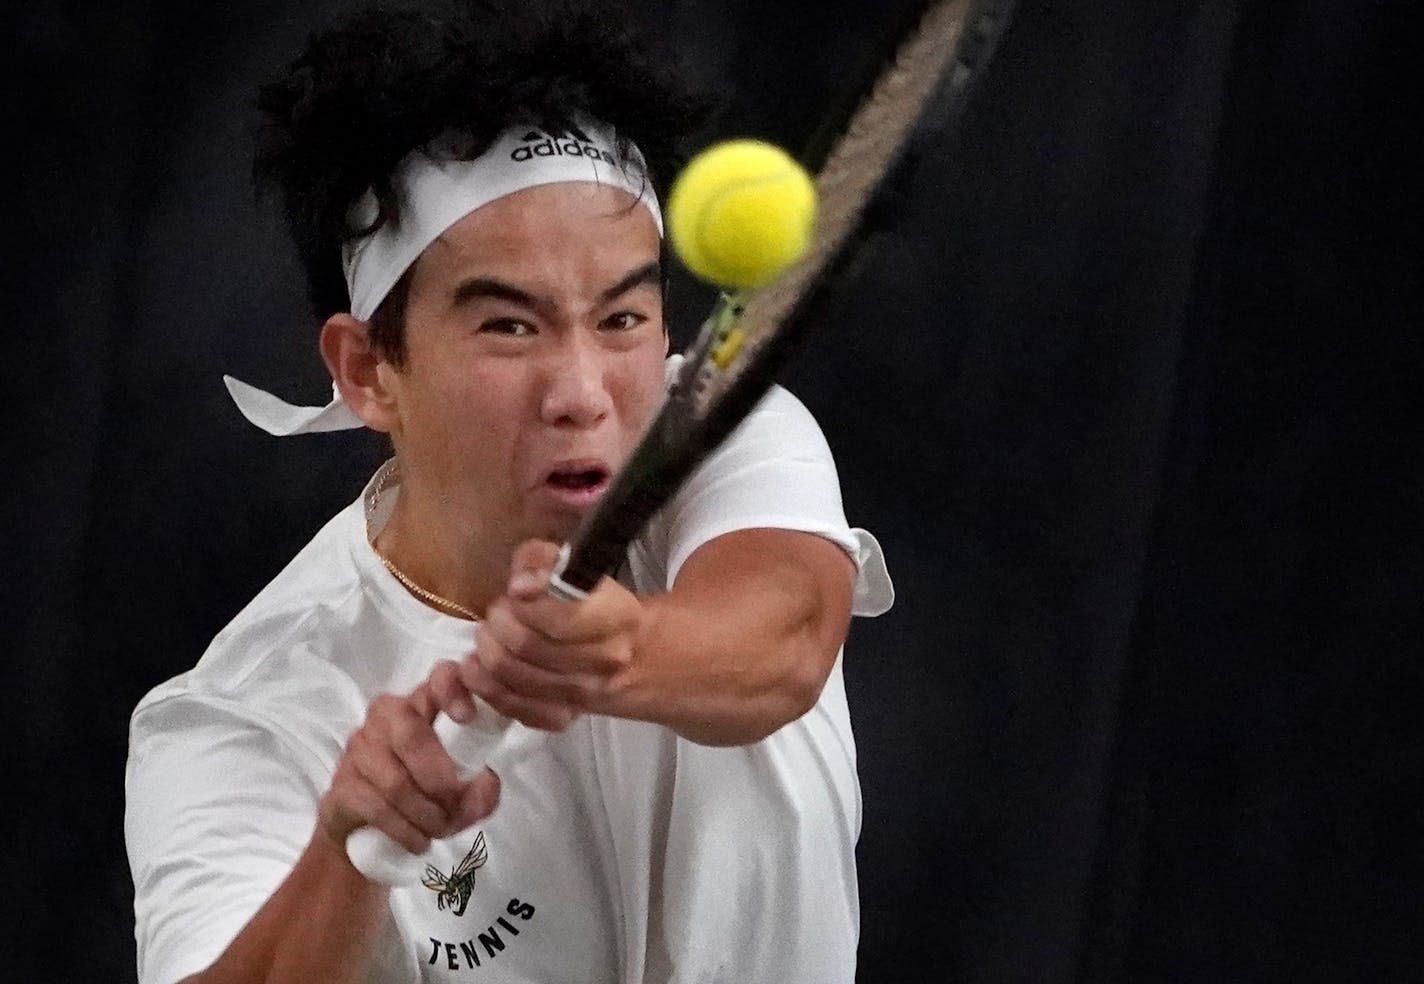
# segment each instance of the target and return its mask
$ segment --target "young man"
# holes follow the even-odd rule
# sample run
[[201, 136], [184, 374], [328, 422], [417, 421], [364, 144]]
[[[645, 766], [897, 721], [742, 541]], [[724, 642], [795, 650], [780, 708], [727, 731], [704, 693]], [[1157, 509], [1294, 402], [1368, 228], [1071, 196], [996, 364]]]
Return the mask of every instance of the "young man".
[[[267, 123], [258, 170], [280, 186], [323, 324], [319, 346], [340, 394], [330, 407], [308, 412], [232, 383], [245, 413], [277, 434], [363, 425], [390, 435], [396, 455], [216, 640], [195, 668], [149, 693], [133, 715], [127, 824], [142, 981], [851, 981], [858, 925], [853, 850], [859, 827], [859, 792], [838, 656], [850, 615], [888, 608], [889, 586], [873, 538], [846, 526], [826, 442], [801, 405], [778, 390], [630, 547], [626, 570], [574, 604], [547, 595], [555, 554], [631, 450], [662, 395], [667, 338], [662, 315], [661, 221], [655, 191], [668, 179], [689, 106], [644, 39], [610, 11], [468, 3], [357, 13], [319, 37], [261, 99]], [[514, 769], [462, 779], [431, 726], [439, 713], [466, 722], [478, 714], [473, 698], [551, 734], [543, 749]], [[344, 854], [348, 834], [371, 825], [417, 853], [434, 842], [435, 862], [420, 879], [388, 889], [364, 880]]]

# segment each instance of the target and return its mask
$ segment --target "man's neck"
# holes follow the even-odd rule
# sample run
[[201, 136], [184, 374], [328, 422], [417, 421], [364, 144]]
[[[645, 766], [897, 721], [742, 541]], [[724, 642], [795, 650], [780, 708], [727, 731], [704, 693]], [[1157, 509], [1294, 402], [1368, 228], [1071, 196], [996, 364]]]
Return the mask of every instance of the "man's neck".
[[[402, 483], [391, 517], [374, 540], [376, 551], [418, 588], [438, 599], [467, 610], [481, 618], [490, 603], [504, 592], [510, 549], [509, 545], [488, 543], [478, 530], [450, 520], [447, 511], [424, 501], [419, 490]], [[426, 604], [450, 614], [452, 610], [406, 585], [413, 595]]]

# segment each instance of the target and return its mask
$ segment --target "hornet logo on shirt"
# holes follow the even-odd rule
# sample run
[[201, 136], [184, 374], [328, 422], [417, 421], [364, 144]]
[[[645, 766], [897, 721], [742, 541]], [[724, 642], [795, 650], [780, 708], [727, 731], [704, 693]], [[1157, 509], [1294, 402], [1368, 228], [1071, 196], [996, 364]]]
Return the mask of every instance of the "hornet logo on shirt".
[[469, 851], [447, 877], [433, 865], [427, 865], [421, 884], [437, 893], [437, 908], [442, 911], [449, 905], [456, 917], [463, 915], [470, 900], [476, 880], [475, 872], [486, 863], [488, 855], [484, 833], [480, 832], [475, 839]]

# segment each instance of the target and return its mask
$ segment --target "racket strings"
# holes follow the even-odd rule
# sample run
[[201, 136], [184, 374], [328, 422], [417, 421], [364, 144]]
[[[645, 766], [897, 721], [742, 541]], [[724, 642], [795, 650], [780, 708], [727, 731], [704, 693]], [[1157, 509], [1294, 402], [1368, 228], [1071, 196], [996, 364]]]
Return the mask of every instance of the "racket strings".
[[867, 98], [857, 108], [817, 178], [819, 208], [817, 232], [806, 255], [772, 283], [747, 298], [741, 324], [748, 337], [739, 362], [753, 361], [762, 341], [786, 319], [814, 281], [855, 232], [879, 182], [899, 156], [928, 105], [951, 69], [970, 0], [939, 0], [926, 11], [913, 35], [903, 43]]

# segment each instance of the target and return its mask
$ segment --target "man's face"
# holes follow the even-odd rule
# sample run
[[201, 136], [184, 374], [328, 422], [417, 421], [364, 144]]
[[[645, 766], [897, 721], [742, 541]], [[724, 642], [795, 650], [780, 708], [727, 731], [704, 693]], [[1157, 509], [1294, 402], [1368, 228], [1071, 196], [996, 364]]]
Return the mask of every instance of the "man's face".
[[658, 231], [649, 212], [620, 189], [583, 182], [533, 187], [495, 201], [466, 216], [426, 249], [411, 270], [406, 315], [407, 358], [403, 369], [381, 368], [396, 399], [398, 422], [391, 434], [402, 463], [403, 486], [421, 499], [417, 508], [440, 510], [437, 523], [473, 544], [511, 545], [529, 537], [565, 541], [631, 451], [661, 397], [667, 344], [660, 283]]

